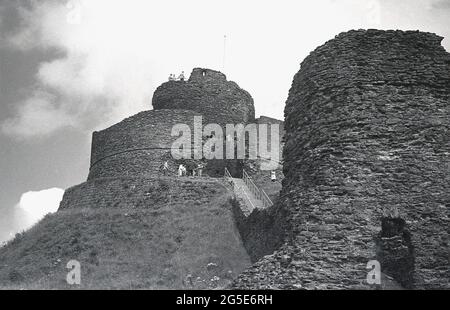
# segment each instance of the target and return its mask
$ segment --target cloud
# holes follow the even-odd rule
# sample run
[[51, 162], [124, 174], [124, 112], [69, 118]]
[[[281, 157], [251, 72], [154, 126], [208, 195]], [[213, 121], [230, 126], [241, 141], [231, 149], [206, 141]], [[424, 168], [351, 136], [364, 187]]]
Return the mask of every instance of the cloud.
[[432, 3], [432, 7], [435, 9], [439, 9], [450, 10], [450, 0], [433, 0]]
[[16, 233], [19, 233], [28, 229], [41, 220], [47, 214], [56, 212], [58, 209], [64, 193], [64, 190], [59, 188], [51, 188], [39, 191], [31, 191], [23, 193], [19, 201], [12, 210], [12, 214], [7, 214], [8, 222], [3, 223], [0, 227], [0, 242], [3, 242], [14, 237]]
[[6, 120], [1, 127], [4, 133], [11, 135], [23, 137], [32, 137], [36, 135], [43, 135], [48, 134], [59, 128], [68, 127], [72, 126], [75, 122], [72, 116], [67, 113], [55, 104], [55, 97], [48, 93], [42, 92], [35, 92], [33, 96], [25, 101], [18, 109], [18, 116]]
[[47, 214], [56, 212], [58, 209], [64, 193], [64, 190], [59, 188], [51, 188], [46, 190], [36, 191], [30, 191], [23, 194], [22, 195], [19, 202], [17, 206], [21, 211], [23, 211], [26, 217], [23, 222], [27, 228], [34, 224], [40, 220]]
[[[8, 120], [1, 126], [3, 133], [14, 136], [29, 138], [37, 136], [47, 136], [62, 128], [71, 127], [83, 130], [89, 130], [109, 125], [129, 115], [145, 109], [149, 109], [151, 105], [152, 85], [151, 75], [153, 64], [153, 55], [149, 41], [142, 35], [147, 31], [145, 26], [134, 23], [132, 28], [121, 23], [121, 10], [125, 8], [123, 2], [113, 1], [97, 1], [93, 4], [89, 1], [72, 1], [65, 3], [50, 1], [32, 1], [30, 8], [20, 7], [18, 9], [23, 25], [20, 30], [8, 36], [7, 43], [10, 48], [28, 52], [38, 49], [43, 51], [53, 49], [61, 51], [62, 57], [41, 63], [36, 74], [36, 86], [28, 98], [16, 105], [16, 115]], [[79, 23], [73, 18], [74, 10], [81, 10], [83, 18]], [[145, 22], [144, 15], [133, 9], [129, 14]]]

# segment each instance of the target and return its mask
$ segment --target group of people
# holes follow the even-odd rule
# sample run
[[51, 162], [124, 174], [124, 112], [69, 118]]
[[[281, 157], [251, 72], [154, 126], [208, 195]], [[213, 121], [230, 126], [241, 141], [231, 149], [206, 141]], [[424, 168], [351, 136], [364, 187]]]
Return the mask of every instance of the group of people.
[[187, 170], [186, 166], [185, 166], [182, 164], [180, 164], [178, 168], [178, 176], [186, 176], [187, 174]]
[[180, 75], [179, 74], [178, 79], [175, 74], [170, 74], [169, 77], [169, 81], [184, 81], [185, 79], [184, 71], [182, 71]]
[[[189, 172], [189, 175], [202, 177], [203, 171], [204, 166], [202, 164], [198, 164], [195, 168], [190, 167], [189, 171], [188, 172], [188, 168], [183, 164], [178, 165], [178, 176], [187, 176]], [[164, 175], [168, 175], [170, 171], [169, 170], [169, 166], [168, 161], [165, 161], [162, 168], [163, 172]]]
[[[198, 163], [197, 167], [189, 169], [189, 175], [193, 176], [197, 176], [202, 177], [203, 167], [203, 165], [199, 164]], [[188, 170], [185, 165], [181, 164], [180, 164], [178, 168], [178, 176], [187, 176], [188, 174]]]
[[[189, 175], [202, 177], [203, 169], [204, 168], [203, 164], [197, 164], [196, 167], [192, 167], [192, 164], [189, 170]], [[187, 176], [188, 174], [188, 169], [184, 164], [180, 164], [178, 167], [178, 176]], [[162, 170], [164, 175], [168, 175], [170, 171], [169, 170], [169, 166], [168, 161], [165, 161], [162, 167]], [[272, 182], [278, 181], [277, 180], [277, 178], [276, 171], [272, 170], [270, 174], [270, 178]]]

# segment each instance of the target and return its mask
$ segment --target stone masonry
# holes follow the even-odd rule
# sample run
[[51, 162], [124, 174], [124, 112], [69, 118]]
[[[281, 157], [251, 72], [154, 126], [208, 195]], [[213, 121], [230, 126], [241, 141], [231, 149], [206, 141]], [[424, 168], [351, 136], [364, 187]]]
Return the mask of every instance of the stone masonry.
[[151, 176], [158, 173], [165, 160], [169, 161], [172, 168], [175, 163], [172, 158], [171, 151], [172, 143], [179, 137], [171, 135], [172, 127], [177, 124], [185, 124], [189, 126], [193, 135], [194, 117], [201, 114], [188, 110], [151, 110], [139, 113], [122, 121], [104, 130], [93, 133], [92, 145], [91, 166], [88, 179], [117, 177], [126, 176]]
[[[172, 134], [173, 127], [178, 124], [188, 125], [191, 133], [191, 139], [193, 143], [195, 117], [203, 116], [203, 126], [212, 121], [221, 124], [230, 122], [245, 123], [254, 119], [254, 111], [253, 100], [249, 94], [235, 83], [227, 80], [224, 74], [214, 70], [195, 68], [188, 81], [171, 81], [160, 86], [155, 92], [153, 100], [154, 110], [144, 111], [130, 117], [108, 128], [92, 133], [91, 164], [87, 182], [73, 187], [66, 191], [60, 209], [79, 207], [117, 207], [145, 205], [150, 201], [166, 199], [168, 191], [161, 192], [157, 189], [162, 172], [162, 166], [166, 160], [169, 164], [168, 178], [177, 176], [177, 168], [180, 163], [196, 168], [199, 162], [189, 159], [176, 160], [172, 157], [171, 150], [173, 142], [180, 137]], [[203, 176], [223, 176], [225, 167], [236, 172], [242, 169], [242, 163], [237, 160], [202, 160], [205, 165]], [[196, 146], [192, 144], [192, 154]], [[189, 196], [188, 192], [184, 194], [185, 198]], [[194, 193], [194, 188], [188, 189]]]
[[[449, 278], [450, 138], [450, 56], [440, 44], [443, 38], [433, 34], [414, 31], [397, 31], [359, 30], [343, 33], [316, 49], [302, 62], [300, 70], [294, 77], [285, 108], [284, 180], [280, 200], [286, 215], [287, 226], [284, 245], [272, 255], [264, 257], [235, 281], [233, 288], [280, 288], [285, 289], [368, 288], [366, 264], [377, 257], [377, 240], [386, 214], [398, 213], [404, 224], [397, 234], [382, 233], [380, 269], [405, 287], [421, 289], [449, 288]], [[396, 264], [403, 259], [410, 276], [393, 272], [392, 261]], [[394, 246], [396, 253], [385, 253]], [[397, 245], [393, 246], [393, 237], [398, 239]]]
[[163, 109], [175, 109], [192, 110], [202, 114], [204, 124], [212, 123], [223, 124], [229, 123], [233, 124], [253, 122], [255, 118], [255, 113], [253, 100], [250, 94], [238, 86], [235, 82], [227, 81], [226, 77], [223, 73], [209, 69], [195, 68], [187, 81], [171, 81], [164, 83], [156, 89], [152, 101], [153, 108], [156, 110]]

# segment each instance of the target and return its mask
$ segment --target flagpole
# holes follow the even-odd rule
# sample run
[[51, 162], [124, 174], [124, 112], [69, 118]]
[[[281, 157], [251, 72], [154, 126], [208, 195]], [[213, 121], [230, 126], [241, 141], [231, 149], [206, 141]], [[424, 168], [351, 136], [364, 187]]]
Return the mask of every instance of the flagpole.
[[225, 72], [225, 68], [226, 52], [226, 35], [224, 35], [223, 51], [223, 58], [222, 71]]

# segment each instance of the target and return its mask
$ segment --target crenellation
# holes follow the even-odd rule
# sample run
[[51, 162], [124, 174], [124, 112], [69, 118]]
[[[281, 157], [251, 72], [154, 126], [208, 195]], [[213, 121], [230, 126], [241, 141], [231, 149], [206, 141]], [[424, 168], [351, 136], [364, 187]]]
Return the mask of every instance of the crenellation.
[[227, 81], [226, 77], [223, 73], [209, 69], [195, 68], [187, 81], [171, 81], [164, 83], [156, 89], [152, 101], [153, 108], [156, 110], [163, 109], [181, 109], [192, 110], [202, 114], [204, 119], [204, 123], [214, 123], [222, 125], [229, 123], [231, 124], [246, 123], [254, 121], [255, 117], [255, 112], [253, 100], [250, 94], [238, 86], [235, 82]]

